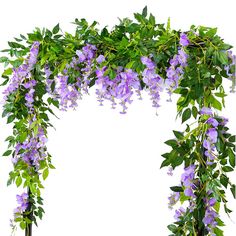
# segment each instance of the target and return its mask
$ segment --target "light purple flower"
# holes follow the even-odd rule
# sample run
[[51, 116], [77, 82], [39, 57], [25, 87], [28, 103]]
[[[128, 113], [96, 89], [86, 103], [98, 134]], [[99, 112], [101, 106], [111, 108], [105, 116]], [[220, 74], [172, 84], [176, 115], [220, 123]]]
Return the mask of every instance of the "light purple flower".
[[212, 143], [216, 143], [217, 141], [218, 133], [216, 129], [214, 128], [209, 128], [206, 133], [206, 134], [208, 137], [210, 142]]
[[185, 33], [181, 33], [180, 36], [180, 44], [185, 47], [186, 46], [188, 46], [190, 42], [186, 34]]
[[212, 117], [210, 117], [207, 121], [207, 123], [212, 125], [213, 127], [217, 127], [219, 124], [219, 122], [215, 119]]
[[142, 64], [143, 64], [149, 69], [154, 69], [155, 67], [155, 63], [149, 58], [145, 56], [142, 56], [141, 59]]
[[98, 64], [100, 64], [105, 61], [105, 57], [103, 55], [99, 55], [96, 60]]
[[195, 197], [194, 193], [193, 192], [193, 188], [195, 187], [194, 185], [195, 171], [196, 166], [193, 164], [189, 166], [184, 169], [184, 172], [181, 176], [181, 181], [184, 187], [184, 194], [187, 196], [191, 197]]
[[168, 198], [169, 201], [168, 205], [171, 210], [176, 203], [177, 203], [180, 198], [180, 193], [178, 192], [173, 192]]
[[211, 108], [205, 107], [204, 107], [200, 110], [200, 114], [202, 115], [206, 114], [204, 115], [211, 115], [212, 117], [213, 113], [212, 111]]
[[185, 213], [186, 211], [187, 210], [182, 207], [179, 208], [179, 209], [175, 211], [175, 213], [174, 217], [176, 221], [179, 221], [180, 220], [180, 216], [181, 218]]

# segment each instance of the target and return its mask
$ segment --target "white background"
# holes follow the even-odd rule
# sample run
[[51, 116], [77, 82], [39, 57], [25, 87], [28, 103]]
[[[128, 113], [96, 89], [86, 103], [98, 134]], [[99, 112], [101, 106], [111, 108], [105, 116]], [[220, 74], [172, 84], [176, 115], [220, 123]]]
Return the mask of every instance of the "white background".
[[[110, 110], [110, 103], [103, 107], [98, 106], [93, 90], [90, 96], [85, 96], [76, 112], [70, 111], [66, 113], [57, 112], [60, 120], [52, 119], [57, 130], [49, 130], [49, 138], [48, 147], [53, 157], [53, 161], [57, 169], [51, 173], [45, 185], [44, 197], [46, 214], [42, 222], [39, 222], [39, 228], [34, 228], [34, 236], [50, 235], [109, 236], [165, 236], [169, 233], [165, 226], [173, 221], [173, 213], [167, 208], [167, 198], [170, 192], [169, 186], [178, 184], [182, 166], [178, 169], [173, 177], [166, 176], [167, 169], [158, 169], [162, 160], [161, 154], [168, 150], [163, 141], [172, 138], [172, 129], [185, 129], [175, 118], [176, 110], [175, 103], [166, 103], [164, 96], [158, 118], [147, 96], [141, 101], [136, 100], [129, 109], [127, 116], [120, 115], [118, 110]], [[24, 1], [12, 0], [0, 2], [0, 49], [7, 47], [7, 41], [20, 34], [30, 32], [37, 26], [51, 28], [59, 22], [64, 30], [72, 32], [73, 27], [70, 23], [76, 18], [87, 18], [91, 23], [94, 19], [101, 23], [101, 27], [105, 25], [111, 26], [118, 22], [117, 17], [132, 17], [133, 12], [141, 11], [144, 6], [148, 5], [149, 10], [156, 16], [158, 22], [165, 23], [170, 15], [173, 28], [186, 30], [191, 24], [211, 26], [218, 26], [220, 35], [228, 42], [236, 46], [235, 27], [235, 0], [216, 1], [162, 0], [156, 1], [130, 0], [108, 1], [103, 0], [95, 1], [90, 0], [82, 1], [77, 0], [55, 1], [44, 0], [38, 1], [30, 0]], [[0, 158], [0, 236], [10, 235], [9, 220], [12, 216], [12, 210], [16, 205], [15, 194], [23, 191], [12, 186], [7, 189], [6, 184], [8, 173], [12, 169], [11, 161], [6, 158]], [[226, 100], [226, 108], [222, 114], [230, 118], [229, 126], [232, 132], [236, 133], [235, 108], [236, 95], [230, 94]], [[6, 146], [3, 141], [11, 132], [11, 127], [4, 124], [6, 120], [0, 118], [1, 129], [0, 136], [0, 153], [4, 153]], [[226, 236], [234, 235], [236, 225], [223, 214], [227, 226], [223, 228]], [[236, 210], [235, 203], [229, 194], [229, 203], [234, 212], [231, 217], [233, 221], [236, 216]], [[16, 235], [22, 236], [25, 234], [19, 230]], [[225, 85], [228, 90], [229, 84], [226, 80]]]

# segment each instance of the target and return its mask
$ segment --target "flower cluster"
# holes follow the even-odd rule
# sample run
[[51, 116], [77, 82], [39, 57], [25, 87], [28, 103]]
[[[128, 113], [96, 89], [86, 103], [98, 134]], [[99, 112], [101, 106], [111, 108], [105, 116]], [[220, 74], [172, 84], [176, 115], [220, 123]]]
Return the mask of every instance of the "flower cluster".
[[23, 84], [24, 88], [27, 89], [28, 89], [28, 91], [25, 96], [26, 104], [27, 108], [28, 106], [29, 112], [30, 113], [32, 113], [34, 109], [33, 106], [34, 98], [34, 94], [35, 90], [34, 87], [35, 87], [37, 83], [36, 80], [30, 80], [30, 81]]
[[36, 171], [37, 169], [38, 171], [40, 164], [40, 160], [44, 160], [46, 156], [46, 146], [47, 138], [45, 134], [44, 130], [42, 127], [38, 127], [38, 131], [35, 135], [33, 131], [23, 143], [17, 143], [15, 147], [15, 152], [12, 158], [12, 162], [16, 165], [20, 160], [30, 166], [34, 166]]
[[[52, 99], [58, 100], [60, 105], [60, 109], [65, 111], [69, 108], [77, 108], [77, 100], [82, 98], [82, 91], [88, 95], [88, 88], [90, 84], [91, 80], [90, 78], [93, 71], [94, 64], [96, 52], [96, 47], [90, 44], [86, 44], [81, 50], [76, 50], [76, 56], [72, 58], [71, 63], [67, 64], [62, 74], [56, 76], [56, 78], [53, 78], [52, 73], [47, 64], [44, 69], [46, 80], [46, 86], [47, 92], [54, 98]], [[101, 56], [97, 58], [97, 62], [102, 60]], [[54, 89], [52, 92], [52, 86], [53, 82], [55, 83]], [[71, 80], [72, 77], [76, 77], [74, 78]], [[77, 76], [74, 75], [77, 74]]]
[[183, 194], [187, 197], [189, 197], [189, 205], [186, 209], [181, 206], [178, 210], [175, 210], [175, 214], [174, 217], [176, 221], [179, 221], [181, 216], [182, 216], [186, 213], [187, 209], [189, 212], [192, 212], [195, 206], [195, 201], [196, 195], [195, 197], [194, 191], [196, 188], [197, 179], [195, 177], [196, 165], [192, 164], [185, 168], [184, 167], [184, 172], [181, 176], [181, 186], [178, 186], [183, 188], [183, 193], [177, 192], [173, 192], [168, 198], [169, 202], [168, 205], [169, 209], [171, 209], [172, 210], [174, 205], [180, 200], [181, 194]]
[[138, 74], [131, 69], [125, 69], [121, 67], [118, 67], [117, 69], [115, 78], [111, 80], [108, 75], [104, 75], [107, 73], [105, 73], [107, 69], [108, 68], [104, 67], [96, 70], [96, 74], [97, 78], [96, 83], [97, 86], [96, 93], [98, 97], [98, 101], [99, 101], [101, 106], [104, 99], [110, 100], [112, 103], [112, 108], [115, 108], [116, 103], [116, 99], [120, 101], [120, 105], [122, 106], [122, 111], [119, 113], [124, 114], [125, 114], [127, 109], [127, 103], [131, 103], [132, 102], [131, 98], [134, 93], [133, 89], [134, 90], [139, 91], [141, 90], [140, 80], [139, 82]]
[[152, 60], [150, 58], [146, 57], [141, 57], [141, 60], [142, 62], [146, 67], [142, 73], [143, 79], [143, 81], [146, 85], [149, 91], [149, 95], [151, 96], [152, 104], [153, 102], [153, 107], [157, 108], [159, 107], [160, 93], [163, 89], [163, 80], [156, 72], [156, 66]]
[[203, 219], [203, 223], [204, 223], [208, 231], [212, 236], [215, 235], [213, 231], [217, 224], [216, 218], [220, 217], [219, 216], [215, 210], [214, 211], [214, 207], [216, 203], [216, 199], [214, 197], [210, 197], [211, 192], [209, 191], [207, 194], [207, 198], [204, 199], [205, 204], [206, 208], [205, 215]]
[[[3, 92], [4, 97], [4, 101], [6, 102], [9, 95], [15, 92], [19, 87], [23, 81], [31, 81], [31, 71], [34, 67], [37, 61], [37, 59], [40, 43], [36, 41], [37, 42], [34, 42], [30, 50], [29, 56], [28, 57], [25, 62], [17, 68], [13, 68], [13, 75], [10, 82], [8, 86]], [[33, 83], [30, 87], [30, 91], [26, 94], [25, 98], [26, 100], [26, 105], [31, 108], [32, 108], [33, 96], [34, 91], [32, 87], [34, 86]], [[25, 89], [28, 85], [28, 83], [24, 84]]]
[[166, 70], [167, 76], [165, 83], [167, 87], [168, 95], [169, 93], [170, 97], [169, 101], [171, 101], [171, 95], [174, 90], [178, 87], [179, 81], [182, 77], [184, 73], [184, 69], [187, 65], [187, 61], [188, 57], [187, 53], [185, 51], [185, 47], [189, 45], [190, 42], [186, 34], [182, 33], [181, 32], [180, 38], [180, 42], [181, 48], [179, 48], [178, 53], [178, 54], [173, 57], [170, 61], [170, 67]]
[[23, 193], [20, 195], [16, 195], [17, 202], [19, 206], [18, 207], [14, 209], [14, 219], [18, 218], [19, 216], [25, 212], [28, 206], [29, 202], [29, 197], [27, 193]]
[[184, 188], [184, 194], [189, 197], [194, 198], [195, 196], [193, 192], [193, 191], [195, 187], [194, 181], [195, 177], [195, 172], [196, 166], [193, 164], [184, 169], [185, 172], [181, 175], [181, 181]]
[[218, 127], [219, 123], [213, 116], [213, 113], [211, 109], [206, 107], [204, 107], [200, 110], [200, 114], [202, 115], [206, 115], [211, 116], [207, 119], [206, 123], [210, 125], [210, 128], [207, 129], [205, 138], [203, 142], [203, 147], [205, 148], [205, 152], [204, 153], [207, 158], [206, 164], [208, 165], [212, 165], [216, 155], [215, 153], [216, 149], [215, 145], [217, 141], [218, 133], [216, 128]]

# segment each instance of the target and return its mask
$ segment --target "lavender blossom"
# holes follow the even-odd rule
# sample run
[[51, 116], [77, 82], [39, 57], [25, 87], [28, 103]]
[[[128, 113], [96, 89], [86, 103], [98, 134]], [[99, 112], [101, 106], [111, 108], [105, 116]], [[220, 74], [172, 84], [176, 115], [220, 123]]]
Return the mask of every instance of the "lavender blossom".
[[185, 33], [181, 33], [180, 36], [180, 44], [185, 47], [186, 45], [187, 47], [190, 43], [190, 42], [186, 34]]
[[213, 114], [212, 110], [210, 109], [212, 108], [204, 107], [200, 110], [200, 114], [203, 115], [208, 115], [212, 116]]
[[168, 198], [169, 201], [168, 205], [169, 209], [173, 209], [173, 206], [177, 203], [180, 198], [180, 193], [178, 192], [173, 192]]
[[153, 107], [157, 108], [161, 105], [159, 105], [160, 97], [160, 93], [163, 89], [163, 79], [156, 73], [155, 68], [156, 68], [154, 63], [150, 58], [146, 57], [141, 57], [141, 60], [143, 64], [147, 67], [142, 73], [143, 78], [143, 82], [146, 84], [148, 91], [149, 89], [149, 94], [151, 98]]
[[192, 197], [196, 197], [195, 196], [193, 192], [194, 186], [195, 170], [196, 166], [192, 164], [192, 165], [189, 166], [184, 169], [185, 172], [181, 175], [181, 180], [184, 187], [185, 188], [184, 191], [185, 196], [188, 196], [194, 198]]
[[39, 42], [35, 41], [37, 42], [34, 42], [30, 50], [30, 53], [28, 59], [26, 59], [24, 63], [17, 68], [14, 68], [12, 77], [8, 86], [3, 92], [4, 98], [4, 104], [7, 100], [8, 96], [16, 91], [24, 80], [31, 80], [31, 76], [30, 72], [33, 68], [37, 61], [37, 59], [39, 48]]

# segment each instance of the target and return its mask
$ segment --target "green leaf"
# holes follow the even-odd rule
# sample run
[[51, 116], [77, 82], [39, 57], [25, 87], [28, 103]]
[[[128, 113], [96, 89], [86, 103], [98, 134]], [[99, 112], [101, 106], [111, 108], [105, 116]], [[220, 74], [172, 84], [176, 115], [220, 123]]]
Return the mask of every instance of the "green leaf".
[[172, 224], [170, 225], [167, 226], [167, 227], [171, 232], [175, 233], [177, 230], [178, 229], [176, 225]]
[[213, 107], [218, 110], [222, 110], [222, 105], [212, 94], [209, 99], [210, 102], [212, 106]]
[[174, 192], [183, 192], [183, 188], [179, 186], [174, 186], [169, 188]]
[[182, 123], [183, 123], [188, 120], [191, 116], [191, 110], [192, 109], [188, 108], [183, 112], [182, 117]]
[[229, 161], [230, 164], [234, 169], [235, 165], [235, 155], [231, 148], [228, 149]]
[[2, 156], [7, 156], [11, 155], [12, 151], [13, 150], [8, 150], [2, 154], [4, 155]]
[[167, 144], [169, 146], [173, 147], [173, 148], [178, 146], [178, 142], [174, 139], [170, 139], [172, 140], [168, 140], [164, 143]]
[[216, 236], [224, 236], [224, 234], [222, 230], [217, 227], [214, 228], [214, 234], [215, 232]]
[[236, 199], [236, 186], [233, 184], [230, 189], [234, 198]]
[[198, 110], [195, 105], [194, 107], [193, 105], [192, 110], [192, 114], [195, 119], [197, 118], [198, 112]]
[[15, 115], [10, 115], [7, 119], [7, 124], [13, 122], [15, 118]]
[[59, 23], [53, 28], [53, 31], [52, 29], [53, 34], [57, 34], [59, 32], [60, 28]]
[[16, 180], [16, 186], [18, 187], [22, 184], [22, 180], [21, 176], [18, 176]]
[[228, 166], [223, 166], [222, 169], [224, 172], [232, 172], [234, 169], [232, 167]]
[[173, 130], [173, 132], [176, 138], [179, 140], [183, 139], [184, 137], [183, 133], [178, 131]]
[[20, 222], [20, 227], [22, 230], [26, 229], [26, 223], [23, 221]]
[[155, 17], [151, 14], [150, 13], [149, 21], [152, 26], [155, 26]]
[[226, 188], [227, 188], [229, 180], [229, 179], [226, 175], [222, 174], [220, 177], [220, 183]]
[[147, 16], [147, 6], [145, 6], [142, 12], [142, 16], [145, 17]]
[[21, 133], [19, 137], [19, 141], [22, 143], [26, 140], [27, 136], [27, 132], [22, 132], [24, 133]]
[[8, 58], [6, 57], [0, 57], [0, 63], [7, 62], [8, 60]]
[[219, 51], [218, 54], [218, 59], [223, 65], [227, 65], [228, 63], [228, 57], [225, 51]]
[[49, 169], [47, 167], [45, 170], [44, 168], [43, 175], [43, 180], [46, 180], [47, 176], [48, 178], [49, 173]]

